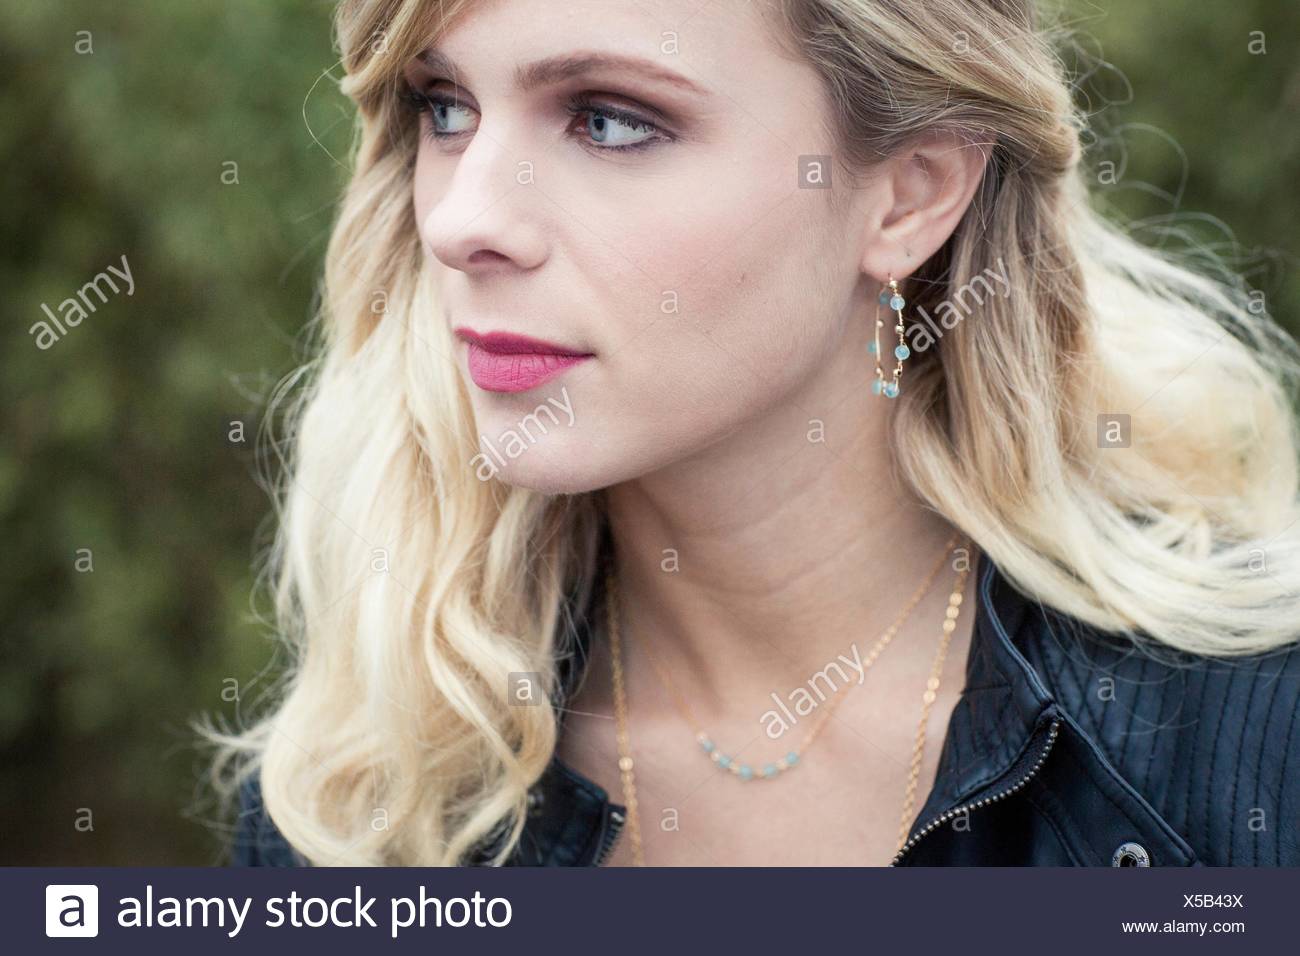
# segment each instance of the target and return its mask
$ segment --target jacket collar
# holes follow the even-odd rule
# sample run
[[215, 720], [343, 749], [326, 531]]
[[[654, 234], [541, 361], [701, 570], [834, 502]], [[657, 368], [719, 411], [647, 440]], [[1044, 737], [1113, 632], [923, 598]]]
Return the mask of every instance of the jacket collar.
[[[914, 830], [1004, 778], [1023, 756], [1036, 732], [1058, 711], [1054, 699], [1020, 649], [1044, 626], [1040, 603], [1023, 595], [981, 550], [976, 560], [976, 614], [967, 661], [965, 688], [950, 718], [933, 788], [912, 826]], [[612, 812], [624, 809], [600, 787], [555, 757], [534, 791], [536, 811], [526, 827], [521, 849], [526, 859], [554, 863], [583, 863], [595, 856]], [[603, 574], [596, 574], [588, 600], [569, 605], [583, 608], [572, 620], [573, 654], [560, 661], [562, 699], [573, 693], [585, 667], [596, 621], [603, 608]], [[567, 809], [567, 814], [555, 816], [556, 806]]]

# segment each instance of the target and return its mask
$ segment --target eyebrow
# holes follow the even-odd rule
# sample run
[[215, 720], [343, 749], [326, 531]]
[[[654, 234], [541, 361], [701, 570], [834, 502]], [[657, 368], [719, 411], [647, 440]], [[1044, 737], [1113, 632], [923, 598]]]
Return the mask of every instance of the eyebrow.
[[[518, 88], [525, 91], [599, 70], [618, 70], [638, 72], [696, 94], [705, 95], [705, 90], [681, 74], [665, 68], [646, 58], [601, 52], [578, 52], [550, 57], [520, 66], [515, 71], [515, 82]], [[449, 57], [437, 50], [430, 49], [419, 54], [418, 59], [428, 67], [454, 77], [459, 71]]]

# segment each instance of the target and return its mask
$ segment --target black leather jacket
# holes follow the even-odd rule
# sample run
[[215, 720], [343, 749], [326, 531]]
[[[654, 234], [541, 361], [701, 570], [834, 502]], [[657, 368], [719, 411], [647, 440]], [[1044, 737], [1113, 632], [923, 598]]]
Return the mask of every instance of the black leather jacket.
[[[977, 567], [976, 616], [962, 694], [950, 718], [933, 788], [893, 865], [1242, 866], [1300, 866], [1300, 647], [1244, 659], [1203, 659], [1158, 647], [1158, 659], [1131, 642], [1097, 631], [1023, 597], [984, 554]], [[585, 777], [555, 758], [531, 791], [524, 835], [511, 860], [514, 865], [587, 866], [605, 861], [624, 822], [624, 808]], [[244, 787], [233, 865], [291, 866], [303, 863], [262, 812], [256, 778]], [[579, 647], [587, 646], [587, 620], [595, 620], [590, 611], [577, 625]], [[563, 669], [564, 686], [571, 690], [579, 667]]]

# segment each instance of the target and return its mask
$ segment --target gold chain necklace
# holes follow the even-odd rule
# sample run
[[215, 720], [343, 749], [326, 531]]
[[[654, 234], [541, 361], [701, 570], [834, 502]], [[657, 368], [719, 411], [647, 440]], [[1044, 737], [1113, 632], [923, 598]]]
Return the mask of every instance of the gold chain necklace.
[[[623, 675], [616, 574], [612, 567], [607, 571], [606, 596], [610, 649], [620, 773], [634, 865], [645, 866], [628, 726], [626, 694]], [[930, 710], [937, 697], [943, 665], [960, 610], [968, 569], [965, 564], [956, 574], [942, 628], [941, 640], [922, 699], [923, 705], [915, 742], [901, 817], [897, 848], [905, 844], [920, 772]], [[751, 771], [746, 775], [734, 759], [722, 764], [723, 757], [706, 734], [700, 731], [690, 709], [665, 672], [647, 651], [647, 657], [688, 722], [696, 731], [697, 738], [715, 763], [745, 780], [756, 779]], [[947, 541], [942, 558], [913, 595], [902, 612], [874, 645], [863, 668], [863, 673], [894, 636], [912, 610], [924, 595], [960, 539], [958, 533]], [[761, 777], [770, 778], [796, 765], [800, 754], [810, 746], [844, 695], [840, 695], [817, 721], [803, 743], [778, 764], [767, 764]]]

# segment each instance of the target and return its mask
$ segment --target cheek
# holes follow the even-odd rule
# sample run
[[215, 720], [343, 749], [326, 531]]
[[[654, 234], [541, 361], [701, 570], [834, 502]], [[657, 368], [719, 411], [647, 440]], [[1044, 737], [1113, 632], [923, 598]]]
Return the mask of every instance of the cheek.
[[433, 159], [422, 141], [417, 155], [412, 176], [412, 206], [417, 227], [421, 234], [422, 241], [427, 245], [423, 237], [424, 223], [437, 202], [438, 196], [435, 188], [438, 181], [437, 171], [433, 168]]
[[842, 228], [830, 219], [823, 197], [772, 189], [712, 189], [701, 190], [667, 214], [653, 206], [622, 250], [627, 261], [637, 263], [645, 273], [649, 294], [639, 296], [621, 311], [630, 317], [620, 346], [607, 364], [620, 433], [634, 432], [664, 455], [704, 446], [763, 413], [809, 383], [842, 338], [855, 279], [851, 253]]

